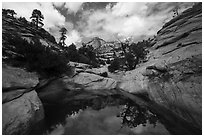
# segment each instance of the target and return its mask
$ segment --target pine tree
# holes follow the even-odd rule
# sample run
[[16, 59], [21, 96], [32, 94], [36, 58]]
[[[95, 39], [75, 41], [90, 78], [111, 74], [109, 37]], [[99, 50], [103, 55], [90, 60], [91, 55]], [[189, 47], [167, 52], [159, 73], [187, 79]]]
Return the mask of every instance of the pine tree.
[[14, 17], [14, 15], [16, 15], [15, 11], [10, 9], [2, 9], [2, 14], [6, 15], [10, 15], [10, 16]]
[[44, 24], [42, 22], [44, 18], [44, 17], [41, 12], [40, 10], [34, 9], [32, 13], [32, 16], [30, 17], [32, 20], [32, 21], [36, 27], [37, 29], [38, 27], [39, 23], [42, 27]]
[[67, 37], [66, 38], [67, 29], [64, 27], [63, 27], [60, 29], [61, 35], [59, 43], [63, 46], [67, 45], [65, 44], [65, 40]]

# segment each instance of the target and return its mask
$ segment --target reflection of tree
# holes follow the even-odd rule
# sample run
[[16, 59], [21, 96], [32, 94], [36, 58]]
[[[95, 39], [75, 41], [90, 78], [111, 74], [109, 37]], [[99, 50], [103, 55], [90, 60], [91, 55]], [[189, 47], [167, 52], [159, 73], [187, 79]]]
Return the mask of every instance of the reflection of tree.
[[82, 111], [86, 110], [87, 108], [91, 108], [94, 110], [100, 110], [108, 106], [124, 106], [123, 110], [120, 115], [119, 117], [121, 117], [122, 121], [121, 126], [127, 126], [131, 128], [136, 127], [141, 124], [145, 126], [147, 123], [147, 121], [155, 126], [158, 119], [157, 119], [156, 115], [151, 113], [148, 109], [141, 107], [125, 97], [120, 95], [112, 95], [106, 96], [100, 95], [102, 96], [94, 97], [95, 96], [89, 98], [83, 99], [73, 100], [66, 104], [62, 106], [52, 107], [52, 105], [49, 111], [48, 108], [45, 108], [46, 116], [47, 123], [50, 131], [53, 130], [52, 126], [50, 125], [55, 125], [58, 123], [66, 124], [66, 117], [71, 117], [69, 116], [75, 115]]
[[136, 127], [141, 124], [144, 126], [146, 126], [146, 125], [149, 120], [149, 123], [154, 125], [155, 127], [156, 125], [156, 123], [158, 119], [156, 115], [152, 113], [147, 109], [139, 106], [140, 105], [133, 104], [132, 105], [129, 101], [123, 110], [123, 112], [121, 112], [120, 117], [122, 117], [122, 124], [125, 125], [126, 125], [131, 128]]

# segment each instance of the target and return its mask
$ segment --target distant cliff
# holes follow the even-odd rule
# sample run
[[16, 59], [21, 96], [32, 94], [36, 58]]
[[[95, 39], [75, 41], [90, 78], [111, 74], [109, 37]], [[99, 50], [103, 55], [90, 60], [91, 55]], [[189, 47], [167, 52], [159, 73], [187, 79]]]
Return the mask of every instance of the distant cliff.
[[100, 60], [102, 60], [107, 63], [108, 62], [109, 62], [115, 59], [114, 55], [116, 55], [117, 57], [121, 57], [125, 56], [121, 54], [123, 53], [122, 50], [121, 43], [117, 41], [114, 41], [108, 42], [98, 37], [94, 37], [91, 41], [87, 42], [86, 45], [89, 45], [93, 47], [95, 52], [96, 52], [97, 56]]

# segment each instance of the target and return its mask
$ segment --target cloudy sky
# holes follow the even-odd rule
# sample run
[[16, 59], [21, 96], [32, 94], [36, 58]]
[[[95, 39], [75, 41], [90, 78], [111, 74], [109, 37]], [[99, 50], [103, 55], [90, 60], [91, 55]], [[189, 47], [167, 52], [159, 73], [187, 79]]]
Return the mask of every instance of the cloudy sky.
[[152, 3], [148, 2], [140, 3], [142, 2], [117, 2], [99, 2], [61, 2], [54, 2], [56, 3], [48, 2], [26, 2], [28, 3], [18, 2], [13, 3], [11, 2], [2, 2], [2, 8], [7, 8], [14, 9], [18, 16], [22, 16], [29, 20], [32, 13], [33, 9], [39, 9], [44, 16], [44, 28], [54, 35], [58, 42], [60, 36], [59, 29], [64, 26], [68, 30], [66, 42], [67, 45], [74, 43], [80, 46], [81, 42], [87, 42], [92, 38], [97, 36], [107, 41], [117, 40], [117, 38], [124, 39], [130, 37], [136, 41], [148, 38], [156, 34], [157, 31], [162, 27], [164, 23], [172, 19], [173, 14], [172, 9], [179, 6], [179, 12], [181, 12], [187, 8], [192, 6], [194, 3], [186, 2], [188, 3], [180, 2], [167, 3], [155, 2]]

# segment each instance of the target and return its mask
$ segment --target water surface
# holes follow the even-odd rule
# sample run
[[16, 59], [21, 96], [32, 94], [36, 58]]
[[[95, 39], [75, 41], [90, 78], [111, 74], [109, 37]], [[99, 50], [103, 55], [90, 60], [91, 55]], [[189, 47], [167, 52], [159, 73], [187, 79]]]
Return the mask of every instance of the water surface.
[[[72, 104], [67, 105], [63, 112], [65, 115], [63, 116], [61, 115], [59, 119], [55, 120], [51, 118], [53, 121], [51, 125], [43, 134], [55, 134], [78, 135], [87, 135], [91, 134], [96, 135], [120, 135], [149, 134], [169, 134], [168, 130], [160, 123], [158, 117], [146, 108], [141, 107], [129, 100], [122, 98], [107, 97], [102, 98], [97, 98], [87, 101], [80, 101], [72, 102]], [[58, 111], [58, 115], [60, 113], [62, 114], [62, 112]], [[64, 119], [61, 117], [65, 117]]]
[[169, 134], [169, 133], [162, 124], [157, 121], [156, 123], [152, 124], [147, 120], [147, 123], [143, 124], [135, 125], [131, 123], [135, 120], [132, 119], [134, 118], [128, 115], [124, 118], [123, 113], [125, 106], [108, 106], [103, 109], [99, 110], [95, 110], [91, 108], [87, 108], [86, 110], [81, 110], [77, 113], [67, 117], [66, 120], [66, 124], [64, 125], [60, 124], [49, 133], [52, 134], [57, 134], [78, 135], [86, 135], [90, 134], [97, 135], [126, 135], [143, 134], [147, 135], [148, 134]]

